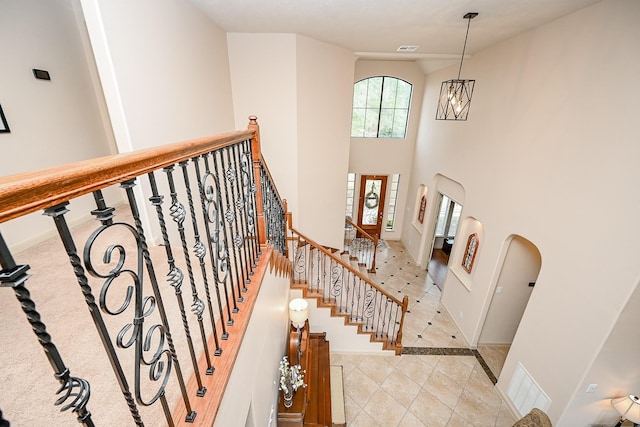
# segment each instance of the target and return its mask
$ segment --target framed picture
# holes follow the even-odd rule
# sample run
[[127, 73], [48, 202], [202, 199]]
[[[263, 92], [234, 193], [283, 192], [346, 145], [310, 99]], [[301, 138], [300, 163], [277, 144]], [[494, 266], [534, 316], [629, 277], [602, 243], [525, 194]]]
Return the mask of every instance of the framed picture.
[[422, 224], [424, 220], [424, 216], [426, 208], [427, 199], [426, 195], [423, 195], [421, 199], [418, 215], [418, 220], [420, 224]]
[[11, 132], [9, 127], [1, 105], [0, 106], [0, 133], [7, 133]]
[[468, 272], [466, 273], [471, 273], [473, 266], [479, 243], [478, 239], [478, 235], [475, 233], [469, 236], [466, 247], [463, 257], [462, 263], [462, 267]]

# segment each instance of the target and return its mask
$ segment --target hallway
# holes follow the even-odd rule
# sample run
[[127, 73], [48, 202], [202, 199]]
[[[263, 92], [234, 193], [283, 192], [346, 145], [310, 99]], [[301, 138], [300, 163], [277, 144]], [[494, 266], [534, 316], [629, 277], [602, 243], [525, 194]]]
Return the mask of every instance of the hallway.
[[494, 385], [493, 372], [505, 361], [499, 353], [485, 362], [477, 351], [469, 349], [468, 344], [440, 303], [441, 292], [426, 272], [417, 266], [400, 241], [387, 241], [386, 247], [378, 249], [377, 272], [374, 279], [381, 287], [401, 297], [405, 294], [410, 297], [409, 310], [406, 315], [403, 338], [404, 353], [399, 357], [390, 356], [332, 353], [331, 364], [343, 366], [346, 418], [348, 427], [432, 426], [451, 427], [510, 427], [515, 421]]

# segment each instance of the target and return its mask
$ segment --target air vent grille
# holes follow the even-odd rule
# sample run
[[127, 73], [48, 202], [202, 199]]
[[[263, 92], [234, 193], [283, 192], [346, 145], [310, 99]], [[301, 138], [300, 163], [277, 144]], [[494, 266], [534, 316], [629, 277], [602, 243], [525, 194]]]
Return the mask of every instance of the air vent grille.
[[419, 47], [420, 46], [408, 45], [402, 45], [397, 48], [397, 52], [412, 52], [416, 51]]

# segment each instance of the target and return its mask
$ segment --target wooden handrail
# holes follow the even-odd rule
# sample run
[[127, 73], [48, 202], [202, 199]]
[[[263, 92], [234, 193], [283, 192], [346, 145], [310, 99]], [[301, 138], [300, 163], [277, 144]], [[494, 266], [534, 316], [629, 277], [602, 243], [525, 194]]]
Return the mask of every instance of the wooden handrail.
[[377, 235], [376, 236], [372, 236], [347, 217], [345, 217], [345, 221], [356, 228], [357, 231], [363, 234], [377, 245], [378, 239], [379, 239]]
[[[273, 183], [277, 182], [273, 179], [273, 177], [263, 156], [261, 154], [260, 158], [261, 160], [261, 164], [267, 175], [272, 183]], [[285, 199], [283, 199], [280, 195], [278, 190], [276, 186], [274, 184], [273, 189], [278, 199], [282, 203], [284, 203]]]
[[129, 153], [119, 154], [81, 161], [47, 169], [0, 177], [0, 223], [43, 209], [47, 208], [80, 196], [139, 176], [192, 158], [254, 137], [255, 131], [250, 129], [160, 146]]
[[403, 307], [403, 302], [388, 293], [377, 285], [367, 277], [361, 273], [354, 269], [347, 263], [316, 242], [310, 239], [295, 229], [291, 227], [291, 231], [302, 237], [305, 241], [309, 243], [324, 254], [328, 256], [344, 267], [348, 269], [356, 276], [361, 279], [397, 304]]

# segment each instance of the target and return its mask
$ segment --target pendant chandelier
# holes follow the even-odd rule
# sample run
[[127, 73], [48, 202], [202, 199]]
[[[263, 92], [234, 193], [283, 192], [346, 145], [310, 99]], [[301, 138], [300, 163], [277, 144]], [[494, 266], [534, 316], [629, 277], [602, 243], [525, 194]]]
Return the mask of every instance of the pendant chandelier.
[[475, 80], [460, 79], [460, 77], [467, 41], [471, 19], [475, 18], [479, 14], [474, 12], [470, 12], [464, 15], [464, 19], [468, 20], [467, 30], [457, 79], [449, 80], [442, 82], [437, 111], [436, 116], [436, 120], [467, 120], [471, 100], [475, 83]]

